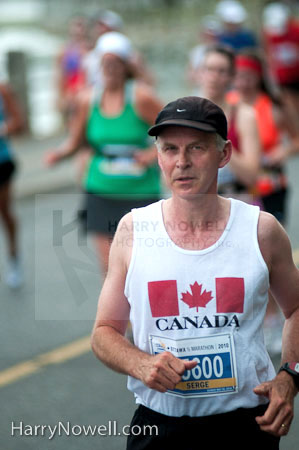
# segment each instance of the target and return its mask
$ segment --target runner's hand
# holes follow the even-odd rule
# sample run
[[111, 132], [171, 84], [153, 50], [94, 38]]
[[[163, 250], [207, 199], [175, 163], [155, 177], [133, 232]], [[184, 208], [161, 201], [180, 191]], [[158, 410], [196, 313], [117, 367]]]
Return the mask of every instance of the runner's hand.
[[157, 159], [157, 151], [155, 147], [152, 147], [146, 150], [138, 150], [134, 152], [134, 158], [138, 163], [144, 167], [147, 167], [153, 164]]
[[164, 393], [169, 389], [174, 389], [176, 385], [180, 382], [185, 371], [193, 368], [197, 365], [197, 361], [184, 361], [176, 357], [169, 352], [164, 352], [157, 355], [150, 355], [139, 365], [140, 374], [139, 378], [148, 387]]
[[256, 421], [260, 427], [260, 429], [276, 436], [283, 436], [287, 434], [290, 428], [294, 413], [294, 398], [297, 393], [298, 392], [290, 375], [285, 372], [280, 372], [275, 378], [274, 380], [260, 384], [260, 385], [254, 388], [255, 394], [267, 397], [269, 400], [269, 405], [264, 415], [256, 417]]
[[43, 161], [44, 159], [44, 164], [49, 167], [53, 166], [58, 163], [61, 158], [61, 155], [56, 151], [48, 151], [44, 156]]
[[287, 151], [284, 145], [278, 145], [275, 149], [271, 150], [271, 153], [267, 155], [267, 161], [269, 166], [275, 166], [279, 167], [285, 163], [289, 156]]

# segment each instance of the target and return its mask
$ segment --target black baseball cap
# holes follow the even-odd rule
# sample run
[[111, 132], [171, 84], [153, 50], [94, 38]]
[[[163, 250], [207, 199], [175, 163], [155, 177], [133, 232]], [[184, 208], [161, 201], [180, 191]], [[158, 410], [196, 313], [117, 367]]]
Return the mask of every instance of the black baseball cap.
[[222, 109], [212, 102], [210, 100], [196, 96], [189, 96], [187, 97], [183, 97], [169, 103], [161, 110], [156, 119], [155, 124], [148, 131], [149, 136], [158, 136], [165, 127], [170, 126], [179, 126], [192, 128], [207, 132], [217, 132], [223, 139], [227, 140], [227, 122], [226, 117]]

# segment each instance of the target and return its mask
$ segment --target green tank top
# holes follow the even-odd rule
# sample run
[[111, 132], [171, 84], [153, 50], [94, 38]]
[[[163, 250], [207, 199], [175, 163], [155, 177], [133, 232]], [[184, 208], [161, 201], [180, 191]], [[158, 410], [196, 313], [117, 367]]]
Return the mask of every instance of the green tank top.
[[133, 104], [133, 83], [127, 83], [125, 90], [125, 99], [123, 111], [118, 116], [106, 117], [100, 109], [100, 101], [101, 95], [96, 95], [91, 105], [86, 128], [86, 137], [95, 154], [92, 158], [88, 167], [84, 179], [84, 187], [88, 192], [118, 198], [136, 198], [159, 197], [160, 191], [160, 172], [157, 164], [144, 168], [137, 164], [133, 156], [135, 151], [148, 148], [150, 143], [147, 131], [149, 124], [142, 120], [135, 111]]

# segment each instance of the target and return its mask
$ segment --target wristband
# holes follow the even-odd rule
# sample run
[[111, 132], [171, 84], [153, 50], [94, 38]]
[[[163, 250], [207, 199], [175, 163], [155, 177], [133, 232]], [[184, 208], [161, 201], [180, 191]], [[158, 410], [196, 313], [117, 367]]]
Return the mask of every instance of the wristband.
[[279, 374], [281, 371], [285, 371], [291, 375], [298, 390], [299, 390], [299, 362], [287, 362], [281, 366], [278, 372]]

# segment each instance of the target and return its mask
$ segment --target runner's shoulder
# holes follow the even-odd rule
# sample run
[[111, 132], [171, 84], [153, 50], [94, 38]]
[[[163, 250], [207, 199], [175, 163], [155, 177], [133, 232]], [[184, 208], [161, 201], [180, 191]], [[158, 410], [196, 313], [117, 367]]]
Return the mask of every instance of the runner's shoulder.
[[137, 80], [139, 81], [136, 81], [136, 86], [135, 90], [136, 94], [136, 103], [141, 107], [145, 107], [150, 106], [153, 104], [158, 104], [158, 106], [159, 112], [163, 105], [158, 98], [154, 89], [146, 83], [141, 80]]
[[129, 212], [123, 216], [119, 222], [116, 233], [116, 236], [120, 238], [132, 238], [133, 236], [133, 219], [132, 212]]
[[261, 211], [259, 216], [258, 229], [258, 240], [261, 251], [265, 260], [268, 264], [268, 266], [273, 262], [273, 258], [275, 259], [285, 251], [290, 252], [290, 244], [288, 236], [284, 228], [272, 214], [262, 211]]
[[252, 121], [256, 121], [256, 115], [253, 106], [246, 104], [243, 102], [239, 102], [238, 106], [237, 107], [237, 113], [239, 121], [241, 121], [242, 124], [245, 124], [248, 120], [252, 122]]
[[78, 93], [75, 97], [75, 101], [79, 107], [85, 107], [89, 106], [92, 99], [93, 92], [91, 88], [90, 87], [86, 87], [81, 90]]
[[114, 235], [109, 254], [109, 264], [108, 268], [107, 279], [113, 279], [116, 275], [117, 277], [122, 276], [125, 278], [129, 267], [132, 252], [133, 240], [133, 225], [132, 214], [128, 213], [121, 219], [119, 223], [116, 231]]
[[127, 270], [129, 266], [132, 252], [133, 242], [133, 220], [132, 213], [130, 212], [123, 216], [119, 223], [113, 240], [112, 247], [112, 253], [115, 254], [121, 263]]

